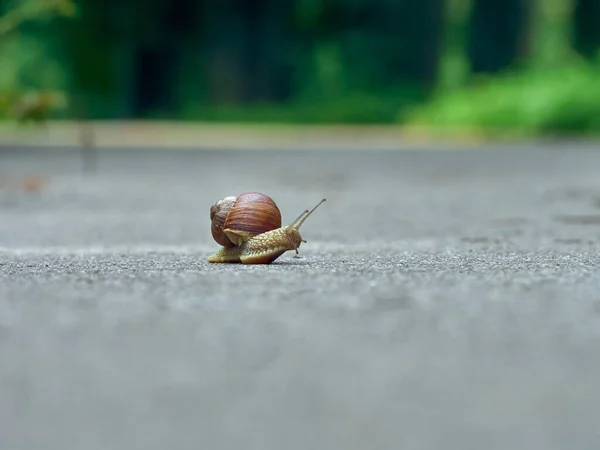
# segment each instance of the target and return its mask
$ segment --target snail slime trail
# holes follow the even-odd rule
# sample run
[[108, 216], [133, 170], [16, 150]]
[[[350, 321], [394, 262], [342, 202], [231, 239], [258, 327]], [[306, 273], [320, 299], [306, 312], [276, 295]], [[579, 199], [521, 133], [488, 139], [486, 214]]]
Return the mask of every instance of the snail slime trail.
[[210, 207], [211, 232], [214, 240], [223, 247], [207, 259], [209, 263], [270, 264], [287, 251], [294, 250], [297, 256], [301, 243], [307, 243], [301, 236], [299, 230], [305, 220], [327, 199], [323, 199], [310, 210], [305, 210], [292, 222], [286, 226], [282, 226], [281, 213], [275, 202], [267, 195], [256, 192], [243, 193], [238, 196], [228, 196], [216, 202]]

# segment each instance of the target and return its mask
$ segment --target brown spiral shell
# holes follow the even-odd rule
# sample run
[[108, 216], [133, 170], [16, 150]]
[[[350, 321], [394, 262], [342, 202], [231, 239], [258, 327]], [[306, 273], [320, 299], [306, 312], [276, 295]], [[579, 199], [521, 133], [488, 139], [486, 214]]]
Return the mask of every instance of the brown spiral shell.
[[257, 192], [249, 192], [234, 196], [228, 196], [218, 201], [211, 206], [210, 213], [212, 235], [216, 242], [225, 247], [231, 247], [236, 246], [222, 230], [229, 229], [254, 235], [256, 235], [282, 227], [282, 220], [280, 211], [273, 199], [267, 195]]

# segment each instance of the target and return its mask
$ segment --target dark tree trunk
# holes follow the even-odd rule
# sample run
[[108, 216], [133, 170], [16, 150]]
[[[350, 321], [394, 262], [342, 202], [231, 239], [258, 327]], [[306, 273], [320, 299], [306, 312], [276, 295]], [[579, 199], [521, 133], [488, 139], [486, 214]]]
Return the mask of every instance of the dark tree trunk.
[[[348, 71], [359, 75], [358, 86], [365, 88], [389, 88], [403, 83], [416, 84], [426, 87], [434, 84], [437, 77], [439, 57], [443, 32], [444, 0], [432, 0], [425, 3], [419, 0], [361, 0], [350, 3], [343, 2], [338, 5], [339, 12], [332, 14], [331, 21], [341, 23], [341, 40]], [[341, 14], [341, 18], [336, 19], [334, 14]], [[356, 80], [350, 84], [358, 84]]]
[[244, 71], [243, 56], [244, 51], [243, 46], [245, 40], [244, 31], [244, 18], [241, 10], [242, 0], [213, 0], [207, 2], [204, 9], [201, 23], [202, 35], [202, 45], [205, 64], [205, 77], [206, 81], [205, 96], [210, 103], [217, 104], [232, 104], [237, 103], [242, 100], [247, 75]]
[[177, 113], [179, 106], [177, 83], [181, 60], [181, 52], [185, 35], [194, 24], [193, 19], [195, 15], [195, 2], [191, 0], [170, 0], [158, 3], [142, 29], [135, 61], [135, 100], [134, 115], [138, 117], [155, 112], [169, 115]]
[[248, 78], [243, 98], [247, 101], [271, 101], [278, 102], [287, 100], [291, 94], [292, 67], [290, 58], [293, 35], [293, 5], [292, 1], [270, 0], [244, 0], [246, 27], [244, 61], [244, 72]]
[[61, 38], [60, 47], [65, 59], [70, 81], [69, 95], [73, 97], [72, 114], [80, 119], [81, 111], [85, 110], [85, 116], [90, 119], [114, 117], [129, 117], [131, 113], [130, 81], [128, 77], [131, 71], [133, 53], [129, 51], [128, 40], [122, 39], [124, 27], [128, 25], [127, 4], [118, 9], [114, 0], [108, 0], [103, 4], [90, 0], [83, 0], [77, 3], [81, 14], [79, 20], [59, 20], [60, 27], [58, 32]]
[[588, 58], [595, 58], [600, 48], [600, 0], [576, 0], [573, 17], [573, 48], [582, 55]]
[[216, 103], [229, 103], [265, 101], [277, 102], [287, 100], [292, 94], [292, 83], [293, 68], [291, 61], [294, 34], [293, 19], [293, 2], [277, 0], [224, 0], [211, 6], [204, 21], [206, 28], [205, 40], [207, 45], [209, 80], [211, 99]]
[[532, 0], [475, 0], [468, 26], [468, 54], [472, 73], [496, 73], [508, 68], [522, 57], [524, 57], [526, 52], [529, 23]]

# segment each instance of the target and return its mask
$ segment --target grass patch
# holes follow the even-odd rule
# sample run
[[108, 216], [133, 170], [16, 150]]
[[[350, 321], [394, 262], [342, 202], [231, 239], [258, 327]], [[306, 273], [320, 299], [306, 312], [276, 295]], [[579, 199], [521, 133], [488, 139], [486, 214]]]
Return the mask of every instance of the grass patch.
[[440, 130], [469, 129], [496, 135], [530, 136], [548, 134], [585, 134], [600, 133], [600, 65], [582, 62], [549, 69], [545, 67], [531, 67], [521, 71], [492, 77], [476, 79], [467, 86], [440, 93], [429, 102], [399, 113], [397, 119], [404, 124]]
[[320, 124], [395, 124], [398, 110], [417, 104], [422, 98], [416, 90], [407, 89], [400, 91], [372, 93], [354, 93], [332, 98], [297, 100], [282, 104], [257, 103], [249, 105], [220, 105], [216, 106], [188, 105], [182, 115], [182, 120], [195, 121], [251, 123]]

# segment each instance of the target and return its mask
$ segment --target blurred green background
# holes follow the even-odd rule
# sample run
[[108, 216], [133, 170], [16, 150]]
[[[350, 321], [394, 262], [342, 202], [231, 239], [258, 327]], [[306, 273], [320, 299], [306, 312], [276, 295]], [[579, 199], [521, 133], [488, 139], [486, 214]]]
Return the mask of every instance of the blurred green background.
[[24, 98], [57, 119], [121, 120], [140, 119], [203, 121], [317, 123], [382, 123], [440, 128], [451, 127], [524, 135], [555, 133], [600, 133], [600, 0], [99, 0], [0, 0], [0, 115], [6, 120], [22, 115]]

